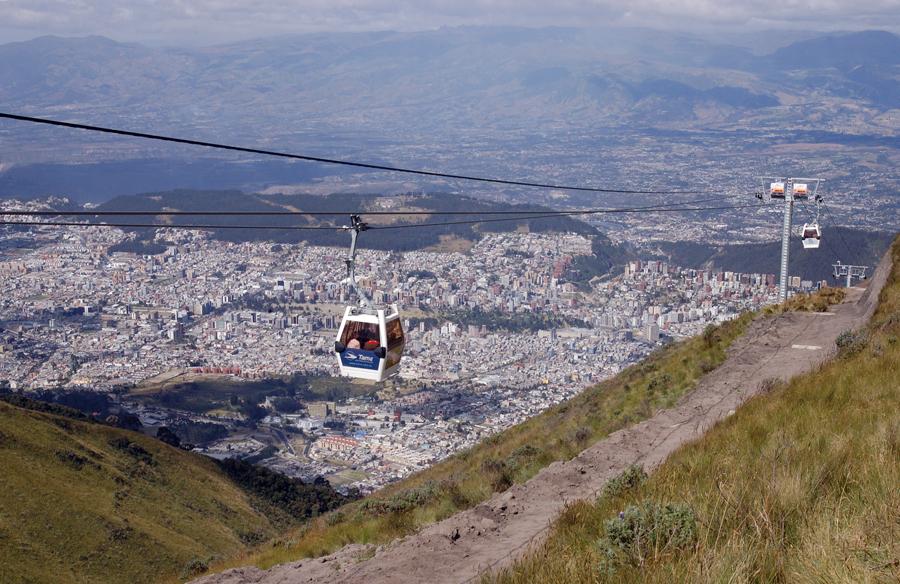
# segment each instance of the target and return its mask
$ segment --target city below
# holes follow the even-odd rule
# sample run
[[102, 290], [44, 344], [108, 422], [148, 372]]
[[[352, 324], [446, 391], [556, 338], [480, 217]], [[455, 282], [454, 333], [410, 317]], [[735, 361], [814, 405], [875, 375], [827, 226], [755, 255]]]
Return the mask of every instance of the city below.
[[[591, 254], [591, 240], [583, 235], [521, 232], [488, 234], [465, 251], [360, 252], [357, 269], [360, 285], [377, 303], [398, 303], [407, 337], [400, 374], [381, 385], [339, 378], [333, 345], [344, 306], [353, 302], [344, 283], [346, 249], [296, 244], [218, 242], [202, 231], [158, 230], [156, 240], [166, 251], [152, 256], [109, 250], [134, 236], [117, 228], [34, 227], [28, 246], [21, 246], [21, 232], [5, 232], [0, 240], [0, 377], [13, 392], [103, 393], [114, 407], [137, 416], [145, 433], [168, 427], [197, 451], [216, 458], [240, 457], [306, 480], [322, 475], [339, 489], [369, 492], [427, 466], [569, 398], [645, 357], [660, 344], [700, 333], [706, 327], [777, 301], [776, 276], [692, 269], [659, 261], [630, 261], [616, 277], [574, 282], [567, 278], [577, 258]], [[820, 284], [792, 278], [792, 288], [810, 290]]]

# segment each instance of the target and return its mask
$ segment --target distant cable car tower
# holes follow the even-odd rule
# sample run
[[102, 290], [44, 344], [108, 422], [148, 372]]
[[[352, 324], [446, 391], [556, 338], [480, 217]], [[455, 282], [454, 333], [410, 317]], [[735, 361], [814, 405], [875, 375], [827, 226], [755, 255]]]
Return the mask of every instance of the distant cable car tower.
[[859, 280], [866, 279], [866, 272], [870, 266], [864, 266], [843, 264], [839, 260], [837, 263], [832, 265], [833, 269], [833, 277], [836, 279], [846, 277], [846, 287], [850, 289], [853, 279], [855, 278]]
[[[793, 208], [795, 201], [806, 201], [812, 198], [818, 204], [822, 199], [817, 193], [819, 185], [825, 180], [820, 178], [789, 178], [768, 176], [761, 177], [763, 192], [767, 191], [771, 199], [784, 199], [784, 211], [779, 288], [779, 300], [784, 301], [787, 297], [788, 269], [792, 228]], [[817, 220], [815, 224], [816, 242], [819, 240], [820, 232]], [[806, 233], [806, 227], [813, 227], [807, 224], [803, 229]], [[810, 241], [807, 247], [813, 247]], [[762, 198], [761, 192], [757, 197]]]

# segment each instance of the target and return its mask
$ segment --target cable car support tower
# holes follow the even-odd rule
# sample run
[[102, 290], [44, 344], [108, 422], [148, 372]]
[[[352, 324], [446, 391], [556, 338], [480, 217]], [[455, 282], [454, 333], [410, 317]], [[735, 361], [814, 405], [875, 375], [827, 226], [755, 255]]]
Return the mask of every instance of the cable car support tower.
[[[795, 201], [806, 201], [811, 198], [818, 203], [821, 199], [817, 193], [819, 184], [825, 180], [818, 178], [761, 177], [764, 193], [767, 189], [771, 198], [775, 199], [784, 198], [784, 208], [780, 265], [779, 294], [779, 301], [784, 302], [787, 297], [789, 256], [790, 252], [790, 242], [793, 225], [793, 209]], [[762, 198], [762, 192], [757, 198]]]
[[870, 266], [863, 266], [843, 264], [839, 261], [837, 263], [832, 265], [833, 269], [833, 275], [835, 279], [846, 277], [846, 287], [850, 288], [855, 277], [858, 280], [866, 279], [866, 272]]

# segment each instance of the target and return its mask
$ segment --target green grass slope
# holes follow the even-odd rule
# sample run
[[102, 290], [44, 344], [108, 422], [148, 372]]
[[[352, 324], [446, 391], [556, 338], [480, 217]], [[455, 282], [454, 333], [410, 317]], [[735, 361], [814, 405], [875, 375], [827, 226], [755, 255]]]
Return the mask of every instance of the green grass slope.
[[893, 271], [879, 298], [879, 307], [866, 329], [839, 336], [837, 357], [817, 370], [754, 398], [698, 441], [680, 449], [649, 477], [636, 469], [611, 482], [598, 501], [573, 504], [562, 514], [545, 544], [506, 571], [483, 579], [497, 584], [599, 582], [836, 582], [900, 582], [900, 237], [892, 244]]
[[160, 582], [188, 576], [212, 559], [236, 553], [247, 545], [273, 535], [277, 531], [270, 520], [255, 508], [255, 501], [226, 477], [214, 461], [174, 448], [139, 434], [52, 414], [27, 410], [0, 401], [0, 583], [57, 583]]

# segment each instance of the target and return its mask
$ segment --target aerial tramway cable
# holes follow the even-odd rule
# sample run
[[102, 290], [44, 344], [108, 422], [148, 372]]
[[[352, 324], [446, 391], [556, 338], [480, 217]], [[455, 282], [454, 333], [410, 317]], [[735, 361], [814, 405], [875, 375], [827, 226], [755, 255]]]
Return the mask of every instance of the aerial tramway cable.
[[[358, 215], [375, 216], [433, 215], [438, 216], [529, 215], [555, 213], [587, 214], [605, 211], [601, 209], [588, 209], [582, 210], [570, 209], [500, 210], [466, 211], [418, 211], [414, 210], [404, 211], [279, 211], [188, 211], [184, 210], [172, 211], [94, 211], [90, 210], [68, 211], [46, 210], [31, 211], [25, 210], [0, 210], [0, 215], [23, 216], [199, 216], [338, 216]], [[626, 208], [636, 210], [674, 207], [723, 200], [720, 196], [669, 203], [664, 203]]]
[[[351, 232], [351, 250], [347, 261], [348, 277], [345, 281], [360, 300], [359, 307], [347, 306], [335, 342], [334, 348], [341, 374], [380, 382], [399, 371], [405, 340], [397, 304], [387, 308], [373, 306], [355, 283], [355, 259], [358, 236], [362, 231], [450, 226], [512, 221], [525, 221], [581, 215], [632, 213], [680, 213], [763, 207], [765, 203], [704, 207], [686, 207], [713, 200], [701, 200], [614, 209], [546, 210], [461, 211], [421, 211], [409, 212], [373, 211], [368, 215], [433, 215], [478, 216], [478, 219], [393, 225], [369, 225], [360, 218], [365, 212], [351, 213], [351, 226], [301, 225], [249, 225], [102, 223], [63, 221], [0, 221], [0, 225], [175, 229], [254, 229], [291, 231], [312, 230], [341, 230]], [[502, 179], [420, 170], [243, 147], [12, 114], [0, 113], [0, 118], [182, 144], [321, 163], [441, 178], [514, 186], [602, 193], [668, 195], [700, 193], [694, 191], [619, 189], [563, 185]], [[1, 215], [29, 218], [37, 216], [55, 217], [160, 216], [248, 216], [340, 215], [340, 212], [297, 212], [275, 211], [270, 212], [184, 211], [31, 211], [11, 210]]]
[[604, 193], [637, 194], [697, 194], [699, 191], [649, 190], [621, 189], [565, 185], [494, 178], [414, 169], [346, 160], [329, 158], [223, 144], [183, 138], [90, 125], [0, 112], [0, 118], [33, 123], [160, 141], [269, 156], [328, 164], [425, 176], [505, 185], [549, 189]]
[[17, 225], [34, 226], [94, 227], [137, 228], [168, 229], [254, 229], [277, 230], [326, 230], [333, 231], [343, 229], [339, 226], [282, 226], [260, 225], [231, 225], [225, 224], [221, 225], [209, 224], [152, 224], [130, 223], [102, 223], [60, 222], [52, 221], [48, 222], [34, 221], [1, 221], [0, 225], [5, 226]]
[[542, 219], [580, 215], [615, 214], [647, 213], [680, 212], [690, 212], [763, 207], [767, 204], [746, 204], [715, 207], [690, 207], [668, 208], [631, 208], [596, 210], [580, 210], [568, 212], [560, 212], [528, 217], [469, 220], [445, 222], [374, 226], [369, 229], [378, 230], [409, 228], [434, 227], [450, 225], [478, 224], [504, 221]]
[[[765, 207], [767, 203], [709, 207], [643, 207], [612, 209], [565, 211], [536, 215], [428, 223], [414, 223], [395, 225], [368, 226], [369, 230], [380, 230], [431, 227], [510, 221], [524, 221], [580, 215], [651, 213], [697, 212], [718, 210]], [[0, 225], [47, 226], [96, 227], [176, 229], [249, 229], [295, 231], [310, 230], [345, 230], [345, 226], [323, 226], [236, 225], [194, 224], [99, 223], [92, 223], [49, 221], [0, 221]], [[29, 212], [21, 212], [22, 215], [29, 215]], [[0, 211], [0, 215], [6, 214]]]

